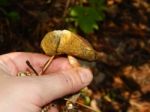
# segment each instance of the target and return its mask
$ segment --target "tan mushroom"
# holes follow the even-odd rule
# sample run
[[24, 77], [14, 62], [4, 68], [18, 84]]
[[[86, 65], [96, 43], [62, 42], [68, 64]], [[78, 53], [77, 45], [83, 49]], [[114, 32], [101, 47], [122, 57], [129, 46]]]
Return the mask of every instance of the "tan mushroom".
[[102, 52], [98, 52], [94, 50], [90, 43], [82, 37], [67, 30], [57, 30], [47, 33], [41, 42], [41, 46], [43, 50], [47, 55], [52, 56], [56, 55], [65, 54], [77, 57], [85, 60], [92, 61], [99, 60], [103, 62], [107, 62], [107, 56], [106, 54]]

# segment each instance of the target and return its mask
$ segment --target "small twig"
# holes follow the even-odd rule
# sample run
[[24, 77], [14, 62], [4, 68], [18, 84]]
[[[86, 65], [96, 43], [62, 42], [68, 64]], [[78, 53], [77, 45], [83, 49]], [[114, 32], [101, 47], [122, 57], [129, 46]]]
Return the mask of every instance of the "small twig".
[[48, 59], [48, 62], [47, 60], [43, 67], [40, 73], [38, 74], [41, 75], [47, 70], [47, 69], [51, 63], [55, 56], [55, 55], [51, 57]]
[[70, 0], [67, 0], [64, 11], [63, 16], [64, 18], [66, 16], [67, 12], [70, 2]]
[[26, 63], [33, 72], [38, 76], [39, 75], [35, 69], [33, 67], [29, 61], [27, 59]]

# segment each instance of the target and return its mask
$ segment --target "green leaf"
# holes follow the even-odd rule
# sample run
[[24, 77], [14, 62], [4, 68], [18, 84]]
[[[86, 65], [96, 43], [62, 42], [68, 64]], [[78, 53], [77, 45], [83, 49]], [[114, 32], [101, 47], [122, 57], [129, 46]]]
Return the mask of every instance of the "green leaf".
[[105, 7], [104, 0], [88, 0], [89, 4], [89, 6], [78, 6], [78, 5], [71, 8], [70, 9], [70, 13], [69, 13], [71, 17], [70, 17], [71, 19], [70, 20], [74, 21], [75, 26], [79, 26], [84, 33], [89, 33], [94, 31], [94, 29], [98, 30], [99, 28], [98, 24], [96, 23], [99, 21], [100, 21], [104, 20], [105, 16], [104, 11]]
[[70, 11], [70, 16], [73, 16], [74, 17], [83, 15], [85, 12], [85, 11], [84, 7], [80, 6], [74, 6], [76, 7], [72, 7]]
[[89, 7], [75, 6], [77, 7], [73, 7], [71, 10], [70, 15], [75, 18], [75, 20], [74, 18], [76, 24], [78, 24], [81, 29], [86, 33], [94, 32], [93, 31], [94, 29], [98, 29], [98, 25], [96, 25], [96, 22], [100, 20], [101, 20], [98, 13], [94, 8]]

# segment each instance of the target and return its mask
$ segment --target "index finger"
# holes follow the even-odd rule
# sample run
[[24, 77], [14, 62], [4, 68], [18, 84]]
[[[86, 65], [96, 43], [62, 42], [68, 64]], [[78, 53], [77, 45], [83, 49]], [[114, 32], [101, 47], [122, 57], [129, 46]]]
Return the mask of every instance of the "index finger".
[[[26, 62], [28, 60], [34, 68], [38, 73], [42, 70], [42, 68], [47, 61], [50, 57], [43, 54], [35, 53], [16, 52], [12, 53], [5, 54], [0, 56], [0, 63], [5, 71], [8, 71], [11, 75], [15, 75], [19, 72], [24, 72], [28, 70], [32, 71], [31, 70], [27, 65]], [[46, 71], [46, 73], [53, 72], [55, 72], [59, 70], [62, 70], [71, 68], [71, 65], [69, 63], [67, 58], [65, 58], [61, 57], [61, 58], [54, 59]]]

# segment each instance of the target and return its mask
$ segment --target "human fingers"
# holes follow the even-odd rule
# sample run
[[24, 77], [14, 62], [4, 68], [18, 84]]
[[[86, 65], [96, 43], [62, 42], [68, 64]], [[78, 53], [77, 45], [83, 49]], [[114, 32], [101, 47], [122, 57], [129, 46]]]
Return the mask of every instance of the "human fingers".
[[79, 68], [74, 68], [62, 71], [55, 73], [52, 75], [46, 75], [38, 77], [38, 84], [40, 84], [40, 93], [41, 102], [44, 102], [40, 105], [43, 105], [54, 100], [55, 99], [59, 98], [65, 95], [76, 92], [82, 88], [85, 87], [91, 82], [92, 78], [92, 74], [90, 70], [86, 68], [77, 67]]
[[[37, 72], [39, 72], [43, 69], [42, 68], [46, 62], [50, 57], [47, 56], [42, 54], [37, 53], [33, 53], [17, 52], [13, 52], [15, 53], [11, 53], [5, 54], [0, 56], [0, 62], [1, 68], [2, 66], [4, 70], [9, 72], [10, 73], [12, 74], [10, 75], [15, 75], [19, 72], [31, 71], [31, 69], [27, 66], [26, 61], [28, 60]], [[46, 73], [59, 71], [60, 70], [66, 69], [71, 67], [71, 66], [68, 61], [67, 58], [56, 58], [58, 59], [54, 59], [50, 65], [51, 66], [47, 69]]]
[[[4, 80], [1, 81], [1, 83], [6, 83], [11, 86], [9, 88], [9, 86], [7, 87], [12, 94], [11, 94], [17, 103], [21, 101], [26, 104], [27, 103], [31, 103], [35, 106], [39, 108], [41, 108], [45, 105], [53, 101], [54, 100], [66, 95], [76, 92], [82, 88], [86, 87], [91, 81], [92, 79], [92, 74], [90, 70], [86, 68], [78, 67], [69, 69], [66, 70], [58, 71], [54, 73], [50, 73], [45, 75], [40, 76], [22, 77], [3, 77]], [[0, 84], [4, 86], [1, 86], [5, 88], [4, 84]], [[5, 91], [6, 93], [8, 92], [6, 91]], [[10, 93], [9, 91], [8, 94]]]

